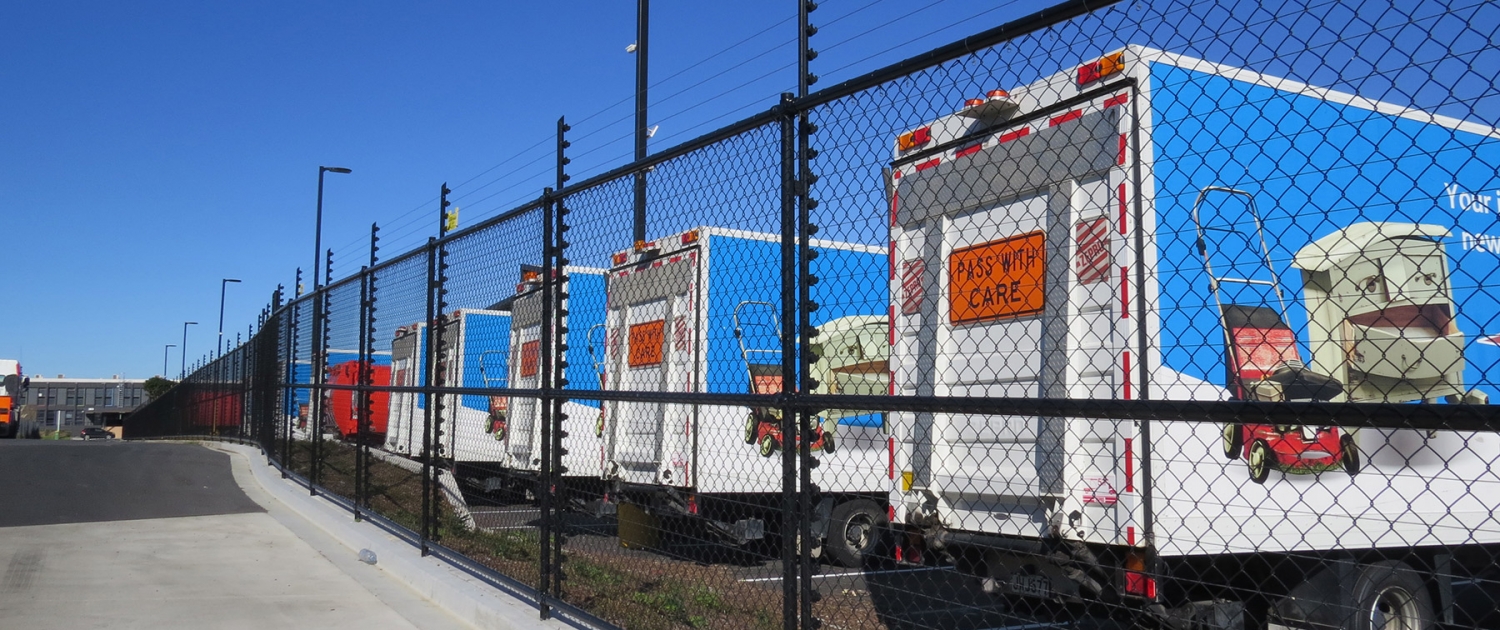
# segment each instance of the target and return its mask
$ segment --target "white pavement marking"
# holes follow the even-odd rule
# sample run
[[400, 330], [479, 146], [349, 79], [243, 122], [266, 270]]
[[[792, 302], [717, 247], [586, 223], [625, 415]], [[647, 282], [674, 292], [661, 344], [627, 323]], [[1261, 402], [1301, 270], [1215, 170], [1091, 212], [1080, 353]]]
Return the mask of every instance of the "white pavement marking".
[[[850, 576], [854, 575], [861, 576], [869, 576], [888, 575], [902, 573], [922, 572], [931, 571], [951, 571], [952, 569], [945, 567], [927, 567], [923, 568], [903, 569], [894, 570], [869, 572], [859, 571], [850, 571], [838, 573], [825, 573], [811, 576], [812, 579], [831, 577]], [[756, 582], [779, 581], [784, 577], [769, 577], [767, 578], [758, 578], [742, 579], [738, 582]]]

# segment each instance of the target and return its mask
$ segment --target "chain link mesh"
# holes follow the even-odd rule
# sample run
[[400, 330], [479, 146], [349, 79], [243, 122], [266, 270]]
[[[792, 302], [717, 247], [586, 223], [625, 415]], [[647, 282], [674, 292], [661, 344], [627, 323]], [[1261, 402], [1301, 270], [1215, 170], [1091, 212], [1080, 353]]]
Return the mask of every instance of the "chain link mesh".
[[[1500, 328], [1492, 277], [1500, 266], [1500, 95], [1486, 70], [1500, 63], [1492, 2], [1199, 4], [1167, 0], [1088, 7], [1071, 2], [769, 111], [725, 132], [602, 177], [540, 194], [540, 200], [266, 311], [259, 332], [126, 420], [127, 437], [210, 435], [251, 438], [300, 481], [420, 534], [423, 550], [460, 556], [534, 596], [546, 614], [630, 628], [986, 628], [990, 627], [1333, 628], [1495, 627], [1500, 529], [1494, 518], [1500, 447], [1490, 393], [1497, 390]], [[355, 463], [360, 391], [370, 392], [368, 464]], [[314, 324], [327, 298], [327, 330]]]

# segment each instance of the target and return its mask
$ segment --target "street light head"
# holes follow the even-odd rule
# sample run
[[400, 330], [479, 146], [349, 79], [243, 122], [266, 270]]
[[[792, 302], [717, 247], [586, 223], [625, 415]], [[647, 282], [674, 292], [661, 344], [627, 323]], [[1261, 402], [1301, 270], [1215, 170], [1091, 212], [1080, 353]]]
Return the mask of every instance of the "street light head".
[[634, 53], [638, 47], [637, 43], [632, 43], [625, 48], [626, 53]]
[[338, 167], [324, 167], [320, 166], [321, 170], [334, 173], [347, 174], [352, 173], [352, 170], [348, 168]]
[[197, 322], [190, 321], [188, 322], [184, 322], [184, 325], [196, 325], [199, 323]]
[[239, 283], [242, 281], [238, 279], [225, 278], [227, 279], [223, 279], [223, 282], [230, 283]]

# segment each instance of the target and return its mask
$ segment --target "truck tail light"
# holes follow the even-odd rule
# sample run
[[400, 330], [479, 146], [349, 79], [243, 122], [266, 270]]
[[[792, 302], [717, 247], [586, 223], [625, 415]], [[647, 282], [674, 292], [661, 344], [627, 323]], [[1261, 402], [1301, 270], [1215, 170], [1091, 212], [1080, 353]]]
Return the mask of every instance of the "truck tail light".
[[1118, 73], [1124, 69], [1124, 52], [1122, 51], [1101, 58], [1096, 61], [1080, 66], [1077, 71], [1077, 83], [1081, 85]]
[[1157, 583], [1154, 577], [1149, 576], [1145, 571], [1146, 559], [1144, 553], [1137, 551], [1131, 551], [1126, 554], [1124, 561], [1124, 591], [1128, 595], [1154, 600], [1157, 595]]
[[906, 151], [931, 141], [931, 136], [930, 127], [924, 127], [902, 134], [898, 138], [898, 148], [902, 151]]
[[696, 495], [688, 495], [687, 502], [688, 513], [694, 515], [699, 514], [699, 507], [696, 499]]

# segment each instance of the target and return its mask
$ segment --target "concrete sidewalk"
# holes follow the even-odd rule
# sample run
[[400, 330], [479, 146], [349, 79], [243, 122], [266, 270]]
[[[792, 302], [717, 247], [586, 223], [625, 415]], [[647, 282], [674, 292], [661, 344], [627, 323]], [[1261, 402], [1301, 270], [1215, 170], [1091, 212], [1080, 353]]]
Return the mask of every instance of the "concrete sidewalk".
[[[238, 628], [299, 627], [379, 629], [390, 628], [528, 628], [561, 626], [538, 621], [535, 608], [506, 596], [433, 558], [420, 558], [416, 549], [368, 524], [354, 523], [349, 514], [279, 478], [254, 448], [212, 443], [211, 448], [227, 453], [235, 484], [264, 511], [146, 519], [0, 527], [0, 628], [56, 629], [99, 628]], [[380, 560], [374, 567], [357, 561], [359, 548], [374, 549]]]

